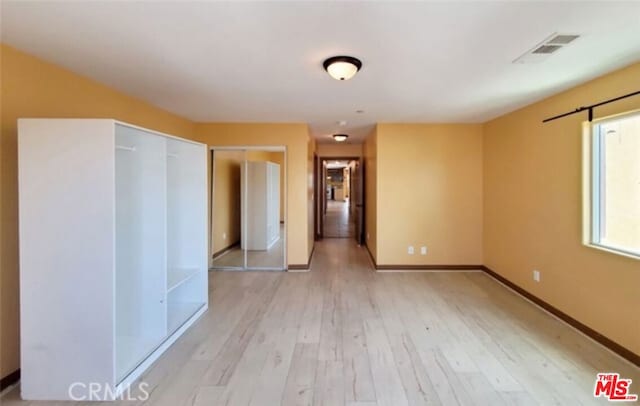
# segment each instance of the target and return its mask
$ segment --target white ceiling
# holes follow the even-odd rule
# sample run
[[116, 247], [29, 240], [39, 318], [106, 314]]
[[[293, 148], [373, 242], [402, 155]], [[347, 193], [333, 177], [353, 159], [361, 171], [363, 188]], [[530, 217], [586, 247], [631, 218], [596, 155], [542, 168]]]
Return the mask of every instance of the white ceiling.
[[[276, 122], [307, 122], [320, 141], [332, 142], [328, 135], [336, 131], [350, 133], [350, 142], [359, 142], [374, 122], [482, 122], [640, 59], [640, 1], [616, 2], [527, 2], [523, 1], [479, 2], [328, 2], [312, 1], [288, 2], [228, 2], [16, 1], [1, 1], [2, 42], [92, 78], [165, 109], [196, 121]], [[512, 61], [553, 33], [580, 33], [582, 37], [541, 64], [516, 65]], [[364, 67], [351, 81], [337, 82], [322, 70], [322, 60], [342, 53], [362, 59]], [[347, 127], [338, 127], [339, 120], [347, 120]]]

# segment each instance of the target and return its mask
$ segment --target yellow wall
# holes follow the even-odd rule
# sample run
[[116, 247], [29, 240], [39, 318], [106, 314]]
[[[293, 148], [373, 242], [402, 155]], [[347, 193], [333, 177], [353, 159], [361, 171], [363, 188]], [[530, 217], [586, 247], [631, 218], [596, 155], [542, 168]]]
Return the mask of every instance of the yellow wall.
[[[581, 125], [587, 113], [574, 115], [545, 124], [541, 124], [541, 119], [637, 90], [640, 84], [640, 64], [635, 64], [489, 122], [484, 125], [484, 257], [486, 265], [506, 278], [576, 319], [634, 352], [640, 355], [640, 293], [640, 264], [638, 260], [596, 250], [582, 245], [581, 182]], [[640, 108], [640, 97], [635, 97], [597, 108], [596, 118]], [[541, 283], [532, 281], [532, 269], [541, 270]]]
[[204, 123], [196, 125], [194, 139], [212, 146], [286, 146], [287, 152], [287, 184], [289, 192], [287, 198], [288, 223], [287, 230], [287, 264], [306, 264], [313, 245], [312, 231], [313, 217], [310, 226], [308, 213], [312, 213], [312, 205], [309, 194], [296, 193], [296, 191], [308, 190], [309, 173], [313, 169], [309, 162], [309, 152], [312, 148], [307, 125], [299, 123], [287, 124], [231, 123]]
[[189, 137], [193, 135], [194, 123], [118, 92], [98, 83], [23, 53], [5, 45], [1, 45], [1, 91], [0, 96], [2, 104], [1, 121], [1, 168], [0, 251], [0, 326], [0, 378], [19, 368], [19, 354], [18, 241], [17, 152], [17, 119], [24, 117], [71, 117], [112, 118], [175, 135]]
[[377, 226], [378, 214], [377, 203], [378, 199], [377, 150], [377, 126], [366, 138], [363, 146], [364, 166], [365, 192], [365, 242], [369, 251], [373, 257], [374, 261], [377, 261]]
[[329, 157], [333, 158], [342, 157], [359, 157], [363, 156], [363, 144], [352, 144], [334, 143], [336, 142], [329, 144], [317, 144], [317, 152], [318, 156], [323, 157]]
[[[218, 253], [231, 246], [240, 242], [241, 232], [241, 165], [245, 158], [243, 151], [215, 151], [215, 167], [214, 171], [215, 177], [214, 181], [215, 189], [213, 196], [214, 205], [213, 203], [212, 240], [213, 246], [212, 250], [213, 254]], [[223, 237], [226, 233], [226, 239]]]
[[[377, 124], [377, 261], [378, 265], [482, 265], [482, 124]], [[428, 255], [420, 255], [419, 248], [427, 245]], [[415, 254], [409, 255], [406, 248], [414, 246]]]

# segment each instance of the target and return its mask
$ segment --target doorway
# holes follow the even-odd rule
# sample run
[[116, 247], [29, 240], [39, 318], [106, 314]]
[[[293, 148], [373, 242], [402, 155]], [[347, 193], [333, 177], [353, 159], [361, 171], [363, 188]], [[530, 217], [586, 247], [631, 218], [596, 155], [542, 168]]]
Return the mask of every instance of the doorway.
[[212, 156], [211, 181], [211, 268], [217, 270], [250, 270], [281, 271], [286, 269], [286, 148], [282, 146], [273, 147], [213, 147], [211, 152]]
[[319, 196], [316, 214], [318, 218], [316, 233], [317, 239], [328, 238], [355, 238], [359, 245], [363, 243], [364, 228], [363, 181], [363, 175], [361, 161], [359, 157], [333, 158], [322, 157], [318, 161], [317, 174], [318, 184], [317, 196]]

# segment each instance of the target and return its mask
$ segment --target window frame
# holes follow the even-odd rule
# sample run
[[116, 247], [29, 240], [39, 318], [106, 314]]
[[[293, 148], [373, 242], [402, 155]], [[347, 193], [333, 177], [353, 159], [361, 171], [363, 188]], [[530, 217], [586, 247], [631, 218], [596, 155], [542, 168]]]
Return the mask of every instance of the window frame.
[[640, 117], [640, 109], [583, 123], [583, 244], [588, 247], [635, 259], [640, 260], [640, 250], [636, 252], [623, 247], [618, 247], [601, 242], [603, 227], [606, 231], [606, 224], [603, 214], [606, 209], [605, 202], [606, 186], [604, 182], [605, 172], [605, 164], [603, 157], [605, 150], [604, 137], [601, 131], [602, 125], [612, 121], [616, 121], [634, 116]]

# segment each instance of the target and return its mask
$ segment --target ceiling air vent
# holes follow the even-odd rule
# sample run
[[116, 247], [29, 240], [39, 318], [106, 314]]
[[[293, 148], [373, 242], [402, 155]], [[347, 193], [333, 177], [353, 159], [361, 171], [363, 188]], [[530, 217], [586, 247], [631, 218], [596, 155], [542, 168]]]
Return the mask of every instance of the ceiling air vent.
[[537, 54], [550, 54], [556, 51], [562, 47], [558, 45], [543, 45], [532, 51], [532, 53]]
[[571, 35], [562, 34], [558, 35], [555, 35], [551, 40], [547, 41], [547, 44], [551, 44], [566, 45], [572, 42], [576, 39], [579, 38], [579, 35]]
[[560, 34], [554, 33], [543, 41], [512, 62], [515, 63], [521, 64], [534, 63], [538, 63], [543, 61], [548, 58], [551, 54], [555, 53], [572, 42], [579, 38], [579, 35], [567, 34]]

